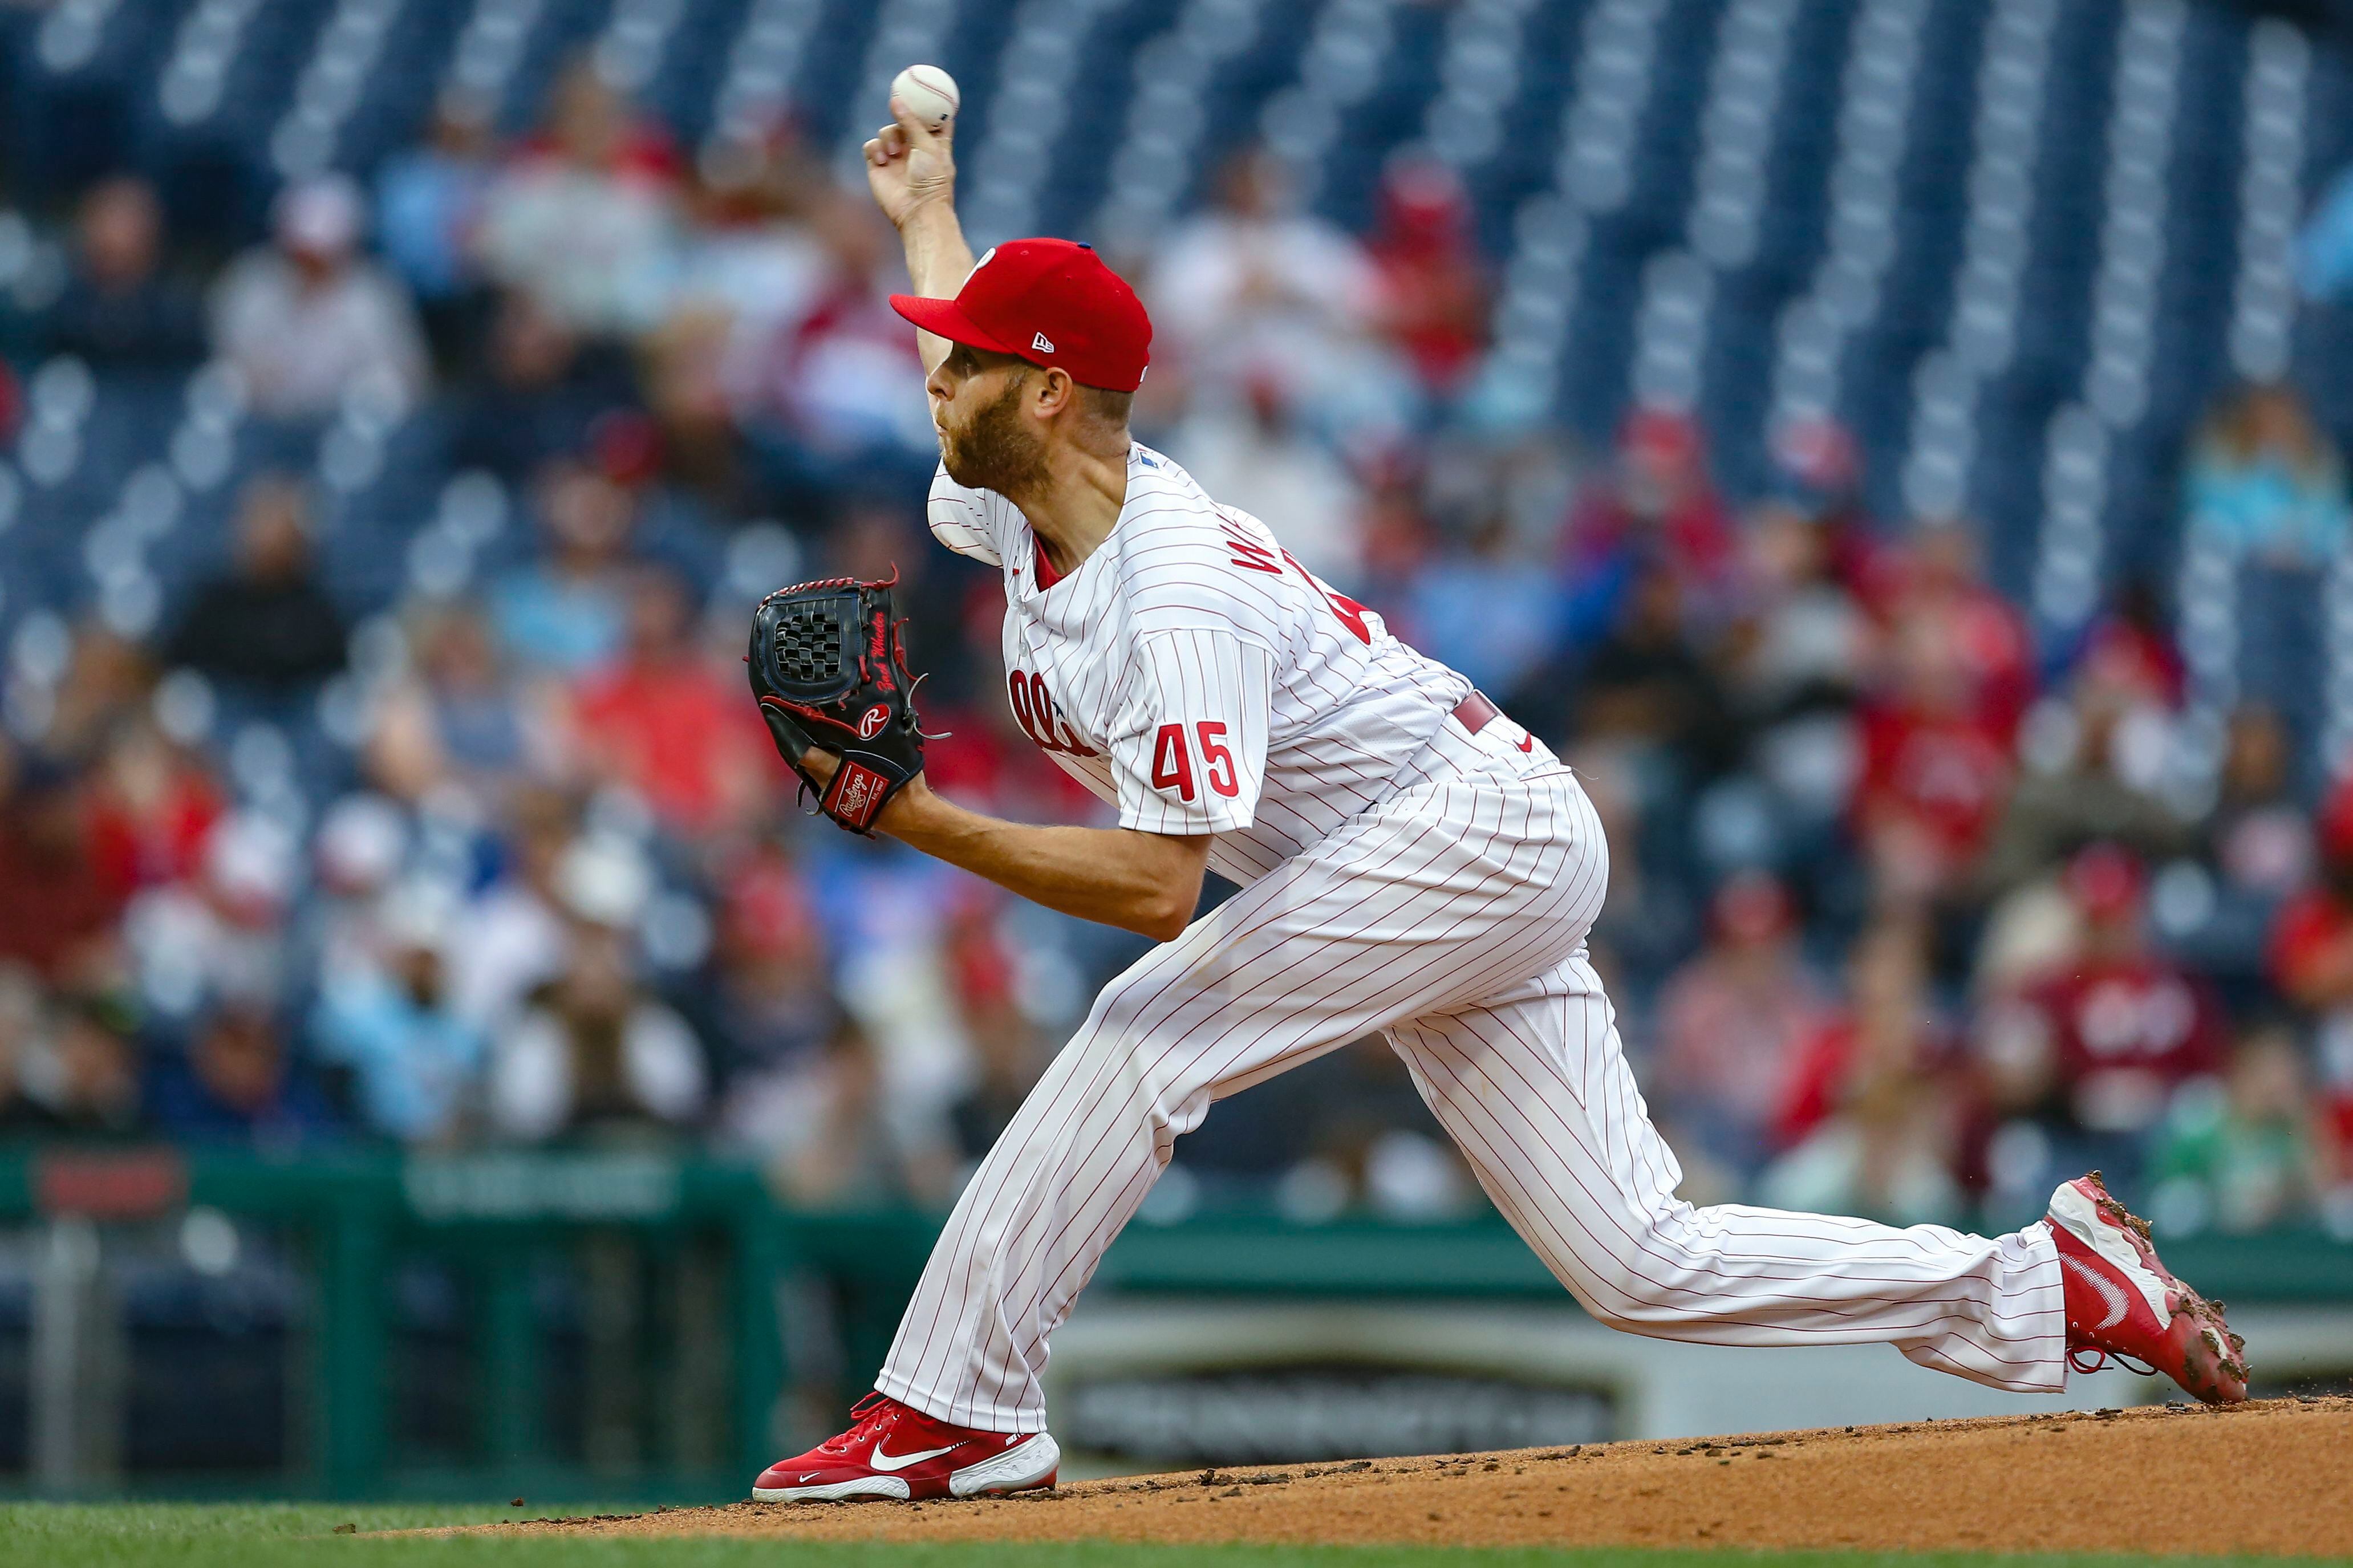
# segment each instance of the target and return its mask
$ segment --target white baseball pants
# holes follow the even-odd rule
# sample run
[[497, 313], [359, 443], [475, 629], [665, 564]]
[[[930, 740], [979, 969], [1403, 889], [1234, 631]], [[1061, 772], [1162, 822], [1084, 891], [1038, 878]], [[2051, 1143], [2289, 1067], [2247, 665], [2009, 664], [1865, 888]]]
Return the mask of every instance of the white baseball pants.
[[1676, 1197], [1679, 1164], [1650, 1122], [1584, 941], [1603, 900], [1608, 852], [1597, 815], [1571, 774], [1540, 746], [1524, 757], [1493, 723], [1475, 741], [1449, 725], [1447, 777], [1405, 789], [1255, 882], [1112, 982], [976, 1171], [937, 1243], [875, 1386], [934, 1417], [992, 1431], [1041, 1431], [1047, 1342], [1169, 1158], [1176, 1138], [1198, 1126], [1212, 1102], [1373, 1031], [1383, 1031], [1500, 1211], [1588, 1311], [1604, 1323], [1657, 1337], [1745, 1346], [1890, 1342], [1915, 1362], [2010, 1390], [2055, 1393], [2064, 1383], [2063, 1284], [2055, 1247], [2041, 1226], [2000, 1239], [1730, 1205], [1696, 1208]]

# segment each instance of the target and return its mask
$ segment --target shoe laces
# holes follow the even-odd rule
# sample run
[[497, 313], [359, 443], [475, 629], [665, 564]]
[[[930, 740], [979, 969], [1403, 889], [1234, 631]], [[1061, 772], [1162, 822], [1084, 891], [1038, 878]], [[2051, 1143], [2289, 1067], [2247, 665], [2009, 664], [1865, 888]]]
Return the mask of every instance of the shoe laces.
[[893, 1420], [898, 1407], [879, 1391], [866, 1394], [850, 1410], [851, 1424], [848, 1429], [819, 1445], [820, 1450], [835, 1453], [846, 1452], [869, 1432]]
[[2129, 1355], [2094, 1345], [2070, 1346], [2065, 1354], [2070, 1367], [2078, 1373], [2087, 1374], [2102, 1371], [2113, 1363], [2143, 1376], [2157, 1376], [2157, 1369], [2152, 1365]]

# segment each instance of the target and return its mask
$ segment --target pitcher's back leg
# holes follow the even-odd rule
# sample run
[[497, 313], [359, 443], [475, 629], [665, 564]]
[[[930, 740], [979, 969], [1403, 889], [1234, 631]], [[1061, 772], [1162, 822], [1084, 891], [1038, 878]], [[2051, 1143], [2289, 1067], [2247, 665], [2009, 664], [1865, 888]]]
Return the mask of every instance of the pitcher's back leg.
[[1656, 1337], [1746, 1346], [1888, 1342], [1918, 1363], [2011, 1390], [2051, 1393], [2063, 1386], [2064, 1318], [2060, 1263], [2042, 1226], [1992, 1240], [1931, 1225], [1898, 1229], [1869, 1221], [1725, 1205], [1697, 1208], [1674, 1195], [1681, 1169], [1653, 1126], [1623, 1055], [1611, 1008], [1589, 963], [1580, 955], [1505, 1000], [1392, 1026], [1387, 1033], [1436, 1116], [1456, 1141], [1497, 1207], [1591, 1313], [1612, 1326]]

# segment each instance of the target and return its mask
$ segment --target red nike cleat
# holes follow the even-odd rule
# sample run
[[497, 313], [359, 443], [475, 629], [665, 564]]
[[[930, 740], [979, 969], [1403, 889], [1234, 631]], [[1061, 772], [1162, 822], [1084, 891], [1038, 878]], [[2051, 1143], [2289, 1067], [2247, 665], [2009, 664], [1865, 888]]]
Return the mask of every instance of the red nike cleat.
[[756, 1479], [752, 1496], [762, 1502], [849, 1500], [874, 1498], [910, 1500], [1011, 1492], [1053, 1486], [1060, 1455], [1055, 1440], [1046, 1432], [1025, 1434], [987, 1432], [938, 1420], [879, 1393], [870, 1394], [853, 1408], [851, 1427], [804, 1454], [772, 1466]]
[[2243, 1339], [2229, 1331], [2221, 1301], [2209, 1302], [2166, 1269], [2151, 1245], [2148, 1226], [2108, 1194], [2097, 1171], [2056, 1188], [2046, 1219], [2059, 1251], [2063, 1279], [2069, 1364], [2081, 1373], [2099, 1370], [2113, 1356], [2136, 1371], [2163, 1373], [2197, 1398], [2211, 1404], [2239, 1403], [2247, 1398]]

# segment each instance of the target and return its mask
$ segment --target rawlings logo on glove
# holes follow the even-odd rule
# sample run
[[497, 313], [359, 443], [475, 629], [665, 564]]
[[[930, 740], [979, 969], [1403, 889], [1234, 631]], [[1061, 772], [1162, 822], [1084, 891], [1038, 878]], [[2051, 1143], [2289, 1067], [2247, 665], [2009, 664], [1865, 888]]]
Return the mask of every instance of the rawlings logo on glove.
[[[779, 589], [762, 601], [754, 616], [747, 660], [751, 687], [779, 752], [816, 797], [818, 810], [846, 828], [864, 835], [890, 799], [922, 770], [923, 736], [918, 725], [898, 622], [892, 614], [891, 580], [826, 579]], [[830, 778], [820, 781], [805, 762], [810, 750], [822, 750], [840, 759]]]

